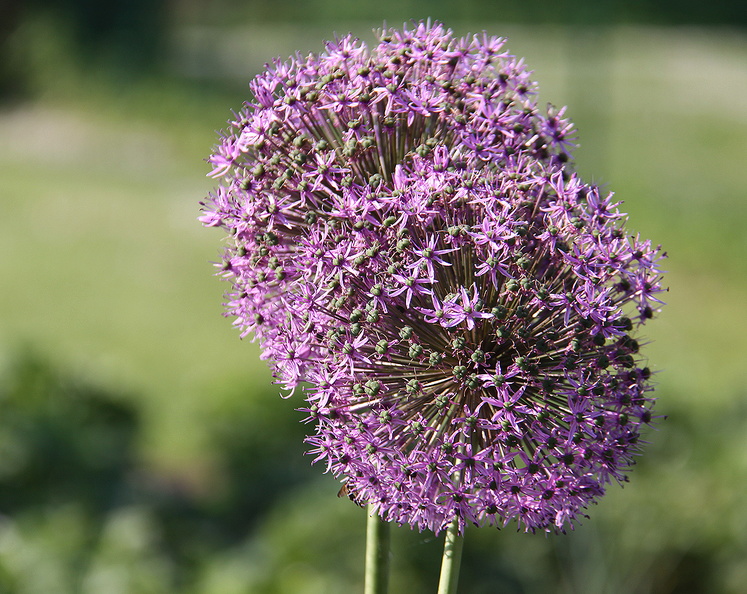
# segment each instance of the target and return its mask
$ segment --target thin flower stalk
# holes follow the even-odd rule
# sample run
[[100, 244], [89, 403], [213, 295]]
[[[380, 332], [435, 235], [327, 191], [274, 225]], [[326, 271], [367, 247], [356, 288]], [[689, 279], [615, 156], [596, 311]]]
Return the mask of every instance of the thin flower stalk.
[[444, 550], [437, 594], [456, 594], [464, 540], [464, 535], [460, 534], [459, 529], [459, 523], [455, 518], [445, 532]]
[[373, 510], [369, 509], [367, 527], [364, 594], [387, 594], [389, 581], [390, 551], [390, 537], [391, 527], [389, 523], [383, 521]]

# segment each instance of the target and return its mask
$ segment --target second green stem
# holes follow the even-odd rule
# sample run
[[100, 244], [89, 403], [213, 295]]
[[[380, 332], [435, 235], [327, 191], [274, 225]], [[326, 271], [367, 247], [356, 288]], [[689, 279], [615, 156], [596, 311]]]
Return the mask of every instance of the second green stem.
[[364, 590], [365, 594], [387, 594], [388, 590], [390, 535], [390, 527], [389, 523], [381, 520], [376, 512], [369, 505], [368, 510], [365, 569], [365, 583]]
[[459, 535], [459, 521], [456, 517], [451, 523], [447, 529], [445, 539], [441, 570], [438, 589], [438, 594], [456, 594], [464, 539], [463, 535]]

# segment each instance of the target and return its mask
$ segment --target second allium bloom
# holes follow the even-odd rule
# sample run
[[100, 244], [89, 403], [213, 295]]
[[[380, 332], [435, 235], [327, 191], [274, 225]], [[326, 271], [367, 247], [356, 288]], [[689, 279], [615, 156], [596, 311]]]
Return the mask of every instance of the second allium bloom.
[[540, 112], [535, 103], [536, 88], [522, 64], [504, 51], [502, 40], [485, 36], [457, 39], [443, 27], [420, 24], [411, 29], [386, 31], [372, 52], [351, 36], [329, 44], [323, 54], [276, 63], [251, 83], [253, 98], [236, 117], [210, 161], [223, 183], [205, 206], [203, 223], [225, 228], [231, 237], [222, 272], [234, 285], [227, 307], [245, 333], [254, 333], [280, 382], [290, 390], [305, 382], [308, 414], [317, 429], [308, 441], [317, 460], [344, 481], [355, 500], [372, 503], [384, 519], [439, 531], [456, 516], [464, 523], [503, 525], [514, 518], [527, 529], [565, 527], [614, 480], [621, 481], [638, 447], [640, 425], [651, 422], [650, 371], [642, 366], [632, 331], [652, 317], [660, 301], [659, 248], [623, 232], [623, 218], [609, 196], [582, 182], [568, 166], [571, 126], [558, 111]]

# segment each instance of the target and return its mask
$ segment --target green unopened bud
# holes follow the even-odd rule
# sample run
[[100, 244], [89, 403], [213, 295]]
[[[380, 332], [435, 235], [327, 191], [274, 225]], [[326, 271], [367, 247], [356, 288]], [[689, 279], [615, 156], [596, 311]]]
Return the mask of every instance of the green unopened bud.
[[379, 394], [381, 387], [380, 381], [375, 380], [369, 380], [365, 385], [365, 393], [370, 396], [375, 396]]
[[482, 350], [478, 349], [473, 352], [471, 356], [471, 360], [477, 363], [484, 362], [485, 360], [485, 354]]
[[442, 362], [444, 357], [442, 353], [436, 352], [431, 352], [428, 361], [429, 365], [433, 366], [437, 365]]

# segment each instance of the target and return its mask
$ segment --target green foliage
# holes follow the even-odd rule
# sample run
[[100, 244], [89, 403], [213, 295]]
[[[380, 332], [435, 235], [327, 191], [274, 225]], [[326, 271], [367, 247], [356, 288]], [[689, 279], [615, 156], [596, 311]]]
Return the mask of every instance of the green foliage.
[[136, 592], [190, 591], [188, 585], [225, 551], [243, 542], [279, 498], [310, 478], [312, 471], [302, 460], [302, 430], [275, 397], [248, 401], [236, 400], [238, 406], [207, 419], [207, 433], [215, 437], [214, 471], [209, 481], [196, 485], [186, 476], [151, 468], [135, 453], [142, 429], [141, 419], [130, 398], [104, 391], [60, 373], [38, 357], [27, 353], [8, 364], [1, 375], [0, 410], [0, 508], [7, 517], [0, 526], [0, 592], [76, 592], [78, 582], [89, 592], [119, 591]]
[[630, 23], [746, 24], [747, 14], [743, 4], [733, 0], [707, 4], [693, 0], [683, 2], [642, 0], [609, 0], [602, 2], [595, 0], [571, 0], [561, 3], [548, 0], [526, 0], [522, 2], [511, 2], [504, 0], [463, 0], [459, 2], [448, 2], [444, 0], [381, 0], [375, 3], [342, 2], [338, 0], [277, 0], [273, 2], [260, 2], [243, 3], [232, 0], [224, 0], [211, 4], [206, 16], [211, 22], [225, 22], [238, 19], [265, 22], [338, 23], [387, 19], [390, 24], [398, 24], [406, 20], [431, 17], [450, 22], [483, 22], [498, 21], [516, 23], [539, 24], [590, 25]]

